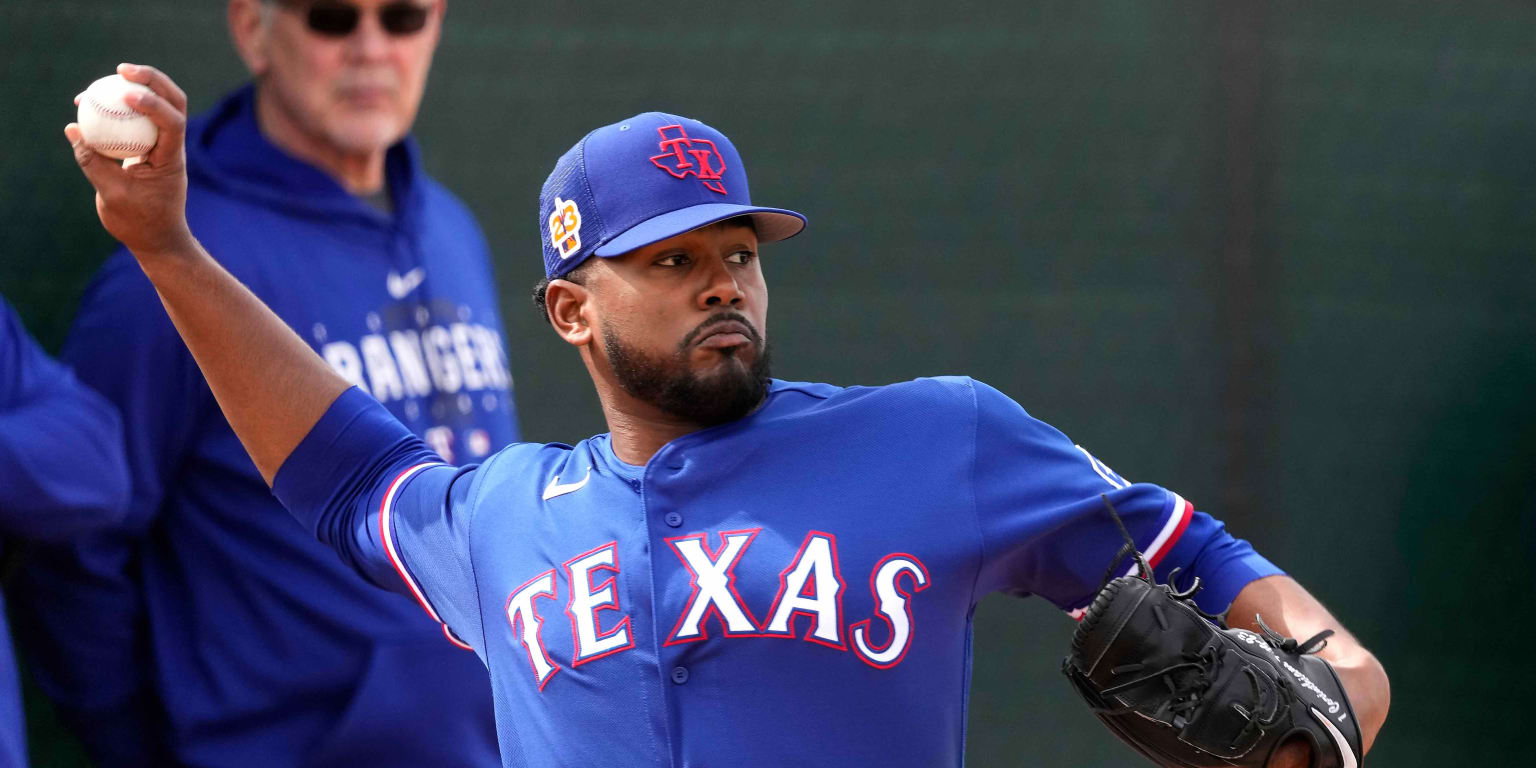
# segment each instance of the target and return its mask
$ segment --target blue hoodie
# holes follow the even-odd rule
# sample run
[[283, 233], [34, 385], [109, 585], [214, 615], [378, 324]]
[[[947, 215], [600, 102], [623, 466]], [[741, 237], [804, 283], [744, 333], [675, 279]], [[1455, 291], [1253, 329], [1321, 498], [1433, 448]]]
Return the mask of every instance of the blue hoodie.
[[[128, 476], [123, 456], [121, 424], [116, 410], [101, 396], [81, 385], [67, 369], [50, 359], [26, 333], [14, 311], [0, 299], [0, 532], [5, 538], [54, 539], [118, 522], [128, 501]], [[2, 606], [0, 601], [0, 766], [25, 766], [26, 752], [20, 692]]]
[[[82, 377], [122, 409], [134, 492], [125, 526], [51, 551], [28, 572], [28, 643], [37, 661], [39, 685], [52, 697], [101, 765], [300, 766], [498, 765], [487, 673], [474, 654], [455, 648], [419, 606], [362, 582], [275, 501], [217, 407], [203, 378], [131, 255], [120, 251], [108, 261], [88, 292], [64, 352]], [[395, 212], [387, 216], [347, 192], [325, 173], [285, 154], [262, 137], [255, 119], [253, 90], [248, 86], [190, 123], [188, 222], [202, 244], [344, 376], [370, 394], [450, 462], [474, 462], [518, 438], [487, 245], [468, 209], [425, 175], [409, 138], [388, 150], [385, 175]]]

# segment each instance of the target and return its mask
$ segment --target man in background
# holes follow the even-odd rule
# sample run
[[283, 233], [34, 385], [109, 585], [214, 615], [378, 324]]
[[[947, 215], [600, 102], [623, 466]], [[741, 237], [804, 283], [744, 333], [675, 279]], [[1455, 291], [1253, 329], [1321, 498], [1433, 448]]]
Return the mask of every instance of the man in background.
[[[111, 532], [41, 552], [26, 575], [28, 627], [39, 683], [102, 766], [498, 765], [487, 673], [478, 660], [412, 602], [359, 582], [328, 548], [286, 518], [225, 420], [199, 371], [132, 257], [120, 249], [91, 286], [66, 345], [64, 357], [123, 411], [133, 498], [124, 524]], [[410, 131], [445, 14], [445, 0], [230, 0], [231, 37], [254, 80], [193, 121], [188, 138], [191, 190], [187, 211], [193, 231], [342, 376], [369, 393], [450, 461], [474, 462], [518, 438], [485, 239], [466, 207], [424, 174]]]
[[[80, 384], [68, 369], [49, 358], [26, 333], [15, 312], [0, 298], [0, 535], [8, 549], [17, 538], [53, 540], [119, 522], [128, 500], [128, 474], [124, 463], [121, 424], [116, 410], [104, 398]], [[3, 609], [0, 603], [0, 766], [25, 766], [27, 753], [20, 691]]]

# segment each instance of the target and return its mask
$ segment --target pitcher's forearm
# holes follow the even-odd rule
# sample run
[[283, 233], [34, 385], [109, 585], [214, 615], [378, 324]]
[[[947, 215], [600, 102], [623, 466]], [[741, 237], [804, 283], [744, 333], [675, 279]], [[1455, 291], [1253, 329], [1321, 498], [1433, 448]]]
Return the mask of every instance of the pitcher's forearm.
[[1364, 750], [1369, 751], [1384, 723], [1390, 704], [1390, 684], [1384, 667], [1318, 600], [1288, 576], [1273, 576], [1252, 582], [1239, 593], [1228, 614], [1230, 626], [1259, 631], [1258, 617], [1262, 616], [1265, 624], [1280, 634], [1304, 640], [1325, 629], [1332, 629], [1335, 633], [1318, 655], [1331, 663], [1340, 677], [1359, 722]]
[[331, 370], [281, 319], [189, 237], [184, 243], [167, 252], [135, 254], [159, 294], [167, 312], [201, 370], [232, 429], [269, 485], [284, 461], [349, 383]]
[[136, 163], [122, 164], [91, 149], [77, 124], [68, 124], [64, 131], [80, 169], [96, 190], [96, 209], [104, 227], [133, 253], [160, 295], [169, 316], [199, 366], [228, 421], [269, 486], [282, 464], [348, 383], [332, 372], [275, 314], [208, 255], [191, 234], [185, 215], [187, 184], [185, 141], [187, 96], [168, 76], [153, 67], [126, 63], [118, 66], [118, 75], [148, 88], [124, 95], [123, 105], [147, 116], [159, 132], [154, 147]]

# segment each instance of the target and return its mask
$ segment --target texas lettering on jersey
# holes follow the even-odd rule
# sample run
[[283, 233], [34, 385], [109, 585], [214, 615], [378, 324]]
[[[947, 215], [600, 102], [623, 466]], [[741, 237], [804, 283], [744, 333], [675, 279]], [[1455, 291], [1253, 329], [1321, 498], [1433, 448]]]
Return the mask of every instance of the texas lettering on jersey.
[[[888, 669], [902, 663], [916, 632], [909, 600], [930, 585], [929, 571], [915, 555], [894, 552], [880, 559], [869, 572], [868, 584], [876, 615], [846, 625], [842, 600], [846, 587], [839, 565], [836, 536], [822, 531], [808, 531], [800, 548], [779, 574], [779, 589], [771, 604], [754, 611], [736, 590], [735, 569], [748, 555], [751, 544], [761, 528], [674, 537], [666, 542], [689, 573], [692, 589], [667, 636], [664, 646], [709, 640], [712, 630], [727, 638], [794, 637], [853, 654], [874, 668]], [[614, 589], [620, 570], [616, 542], [609, 542], [541, 572], [513, 590], [505, 603], [505, 617], [526, 652], [534, 684], [542, 691], [563, 667], [552, 656], [543, 638], [543, 626], [561, 602], [575, 642], [568, 664], [575, 668], [634, 647], [629, 620]]]

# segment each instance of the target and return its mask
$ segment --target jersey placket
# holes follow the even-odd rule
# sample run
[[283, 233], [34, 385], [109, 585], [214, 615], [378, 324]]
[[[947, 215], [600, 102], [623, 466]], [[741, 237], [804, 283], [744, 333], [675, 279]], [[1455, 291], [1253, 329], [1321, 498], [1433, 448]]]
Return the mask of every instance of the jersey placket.
[[680, 538], [699, 528], [696, 521], [690, 521], [687, 511], [666, 500], [682, 495], [669, 492], [687, 468], [688, 458], [679, 445], [688, 442], [685, 437], [663, 447], [648, 463], [637, 489], [648, 537], [652, 596], [652, 640], [656, 667], [654, 671], [662, 693], [663, 713], [662, 731], [665, 736], [670, 763], [675, 768], [704, 768], [687, 762], [684, 753], [684, 710], [688, 708], [685, 697], [698, 694], [699, 687], [711, 684], [707, 679], [696, 674], [690, 663], [691, 644], [669, 643], [669, 635], [674, 629], [673, 607], [663, 602], [669, 593], [663, 582], [686, 570], [674, 553], [669, 540]]

